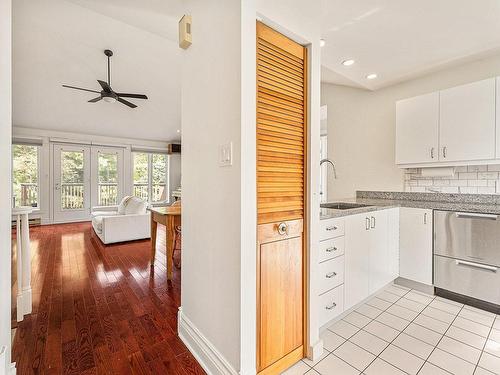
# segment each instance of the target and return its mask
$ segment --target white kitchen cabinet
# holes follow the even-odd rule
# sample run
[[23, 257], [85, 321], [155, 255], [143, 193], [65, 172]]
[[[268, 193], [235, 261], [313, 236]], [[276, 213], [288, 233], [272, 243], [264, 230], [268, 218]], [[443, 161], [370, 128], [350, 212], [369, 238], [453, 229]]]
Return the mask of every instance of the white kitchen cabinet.
[[395, 279], [399, 275], [396, 264], [398, 260], [398, 239], [397, 222], [395, 231], [393, 225], [398, 216], [398, 208], [364, 213], [347, 217], [345, 223], [345, 250], [344, 254], [345, 262], [344, 284], [345, 298], [345, 308], [347, 309], [357, 304]]
[[496, 83], [494, 77], [486, 80], [475, 82], [441, 91], [440, 96], [440, 147], [439, 160], [445, 162], [482, 160], [495, 158], [495, 89]]
[[496, 96], [496, 115], [497, 113], [496, 120], [496, 158], [500, 160], [500, 90], [500, 77], [496, 77], [496, 93], [498, 93]]
[[396, 164], [424, 163], [437, 161], [439, 149], [438, 139], [439, 133], [439, 91], [428, 94], [398, 101], [396, 104]]
[[369, 215], [367, 214], [359, 214], [346, 217], [345, 224], [345, 251], [344, 255], [345, 261], [344, 286], [344, 293], [345, 297], [344, 308], [348, 309], [369, 296], [370, 258], [370, 245], [371, 243], [369, 230], [371, 225]]
[[427, 209], [407, 208], [400, 208], [400, 233], [399, 256], [400, 276], [407, 279], [430, 285], [433, 283], [432, 274], [432, 264], [433, 256], [432, 252], [433, 220], [432, 210]]

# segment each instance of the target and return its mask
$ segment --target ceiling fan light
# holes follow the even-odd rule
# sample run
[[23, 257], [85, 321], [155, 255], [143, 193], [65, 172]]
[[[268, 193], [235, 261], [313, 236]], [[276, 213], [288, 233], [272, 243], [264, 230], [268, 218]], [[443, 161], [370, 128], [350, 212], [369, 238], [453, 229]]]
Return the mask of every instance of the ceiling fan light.
[[104, 97], [103, 100], [109, 103], [113, 103], [116, 102], [116, 98], [112, 97]]

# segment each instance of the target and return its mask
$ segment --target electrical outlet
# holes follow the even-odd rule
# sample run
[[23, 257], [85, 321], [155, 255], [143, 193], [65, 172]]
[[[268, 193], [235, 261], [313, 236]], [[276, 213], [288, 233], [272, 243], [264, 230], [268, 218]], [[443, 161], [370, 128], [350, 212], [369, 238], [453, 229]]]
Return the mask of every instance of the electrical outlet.
[[226, 166], [231, 166], [232, 164], [232, 142], [228, 142], [230, 143], [223, 144], [219, 146], [219, 166], [223, 167]]

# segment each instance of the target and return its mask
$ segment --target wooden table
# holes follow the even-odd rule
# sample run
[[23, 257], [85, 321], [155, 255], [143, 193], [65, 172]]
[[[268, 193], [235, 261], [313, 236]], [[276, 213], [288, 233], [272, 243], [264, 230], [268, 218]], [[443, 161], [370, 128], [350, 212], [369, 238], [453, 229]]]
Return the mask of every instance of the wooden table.
[[167, 274], [167, 279], [171, 280], [173, 276], [173, 254], [175, 239], [175, 227], [181, 225], [181, 205], [174, 206], [151, 208], [151, 266], [153, 266], [155, 261], [156, 249], [157, 227], [158, 223], [162, 224], [166, 226], [166, 252]]

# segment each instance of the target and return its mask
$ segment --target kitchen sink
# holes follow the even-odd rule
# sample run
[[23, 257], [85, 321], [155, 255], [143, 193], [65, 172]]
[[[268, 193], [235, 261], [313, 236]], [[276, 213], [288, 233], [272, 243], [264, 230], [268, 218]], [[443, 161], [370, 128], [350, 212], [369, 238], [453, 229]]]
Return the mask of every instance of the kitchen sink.
[[359, 208], [365, 207], [369, 207], [371, 205], [354, 203], [337, 202], [333, 202], [331, 203], [324, 203], [320, 205], [321, 208], [325, 208], [343, 210]]

